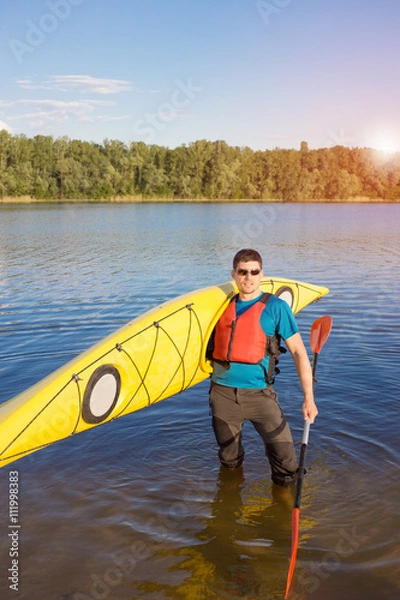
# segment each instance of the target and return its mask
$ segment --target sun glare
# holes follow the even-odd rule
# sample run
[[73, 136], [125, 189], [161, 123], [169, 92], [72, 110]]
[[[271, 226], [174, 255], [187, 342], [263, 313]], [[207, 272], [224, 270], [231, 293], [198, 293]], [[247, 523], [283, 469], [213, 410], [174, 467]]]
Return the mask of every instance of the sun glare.
[[393, 154], [400, 151], [400, 141], [399, 137], [393, 134], [383, 133], [375, 136], [374, 140], [371, 141], [371, 146], [377, 150], [386, 154]]
[[376, 145], [376, 149], [387, 154], [392, 154], [397, 152], [400, 151], [400, 149], [398, 145], [394, 142], [390, 140], [386, 140], [384, 139], [381, 141]]

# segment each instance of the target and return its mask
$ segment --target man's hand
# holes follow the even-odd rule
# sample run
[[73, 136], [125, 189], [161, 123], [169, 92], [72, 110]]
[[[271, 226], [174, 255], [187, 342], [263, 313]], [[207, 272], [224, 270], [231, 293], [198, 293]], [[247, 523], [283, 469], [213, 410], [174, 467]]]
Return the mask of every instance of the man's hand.
[[318, 415], [318, 410], [314, 400], [310, 401], [305, 400], [303, 404], [302, 408], [304, 419], [305, 420], [309, 419], [310, 420], [310, 424], [313, 424], [317, 415]]

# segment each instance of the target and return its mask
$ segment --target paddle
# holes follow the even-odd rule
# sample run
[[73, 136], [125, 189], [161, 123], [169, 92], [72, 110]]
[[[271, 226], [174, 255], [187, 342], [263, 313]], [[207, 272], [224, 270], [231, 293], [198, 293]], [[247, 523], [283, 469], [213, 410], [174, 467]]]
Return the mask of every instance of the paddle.
[[311, 328], [310, 335], [310, 348], [313, 353], [313, 357], [312, 370], [314, 381], [316, 381], [315, 374], [317, 363], [318, 356], [323, 346], [327, 340], [331, 331], [333, 321], [331, 316], [326, 315], [317, 319], [313, 324]]
[[[297, 553], [299, 532], [300, 504], [304, 476], [305, 474], [305, 455], [308, 443], [310, 427], [310, 422], [307, 418], [304, 427], [299, 459], [297, 488], [292, 515], [292, 539], [291, 556], [284, 600], [288, 597], [295, 566]], [[318, 355], [329, 336], [332, 326], [332, 316], [323, 316], [316, 320], [311, 327], [310, 336], [310, 346], [313, 353], [312, 372], [313, 380], [316, 381], [315, 375]]]

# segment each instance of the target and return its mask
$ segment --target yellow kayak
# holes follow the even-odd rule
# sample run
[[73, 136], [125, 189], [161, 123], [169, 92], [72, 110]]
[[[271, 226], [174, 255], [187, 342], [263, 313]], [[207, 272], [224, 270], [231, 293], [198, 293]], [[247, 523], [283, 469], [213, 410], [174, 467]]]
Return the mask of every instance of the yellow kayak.
[[[0, 467], [60, 440], [135, 411], [176, 394], [200, 382], [209, 376], [212, 368], [205, 356], [208, 341], [215, 325], [230, 299], [237, 291], [233, 281], [201, 289], [168, 301], [136, 318], [101, 341], [24, 392], [0, 406]], [[262, 290], [276, 295], [287, 301], [294, 313], [328, 293], [327, 288], [290, 280], [264, 278], [261, 283]]]

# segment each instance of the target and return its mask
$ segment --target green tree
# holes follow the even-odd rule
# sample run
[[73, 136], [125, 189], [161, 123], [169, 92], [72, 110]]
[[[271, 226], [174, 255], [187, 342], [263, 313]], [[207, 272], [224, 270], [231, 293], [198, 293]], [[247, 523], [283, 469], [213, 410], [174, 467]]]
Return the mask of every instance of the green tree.
[[273, 155], [273, 159], [271, 167], [271, 173], [275, 186], [277, 197], [282, 198], [283, 201], [295, 201], [300, 199], [300, 193], [301, 163], [299, 151], [291, 150], [285, 150], [275, 149]]
[[40, 199], [63, 198], [99, 199], [140, 194], [145, 197], [231, 199], [280, 199], [287, 201], [314, 199], [347, 199], [358, 195], [395, 200], [399, 198], [400, 178], [400, 154], [388, 158], [369, 148], [348, 148], [340, 146], [310, 150], [306, 141], [301, 142], [299, 151], [279, 148], [255, 152], [250, 148], [233, 147], [221, 140], [213, 142], [201, 140], [174, 149], [137, 142], [127, 145], [120, 141], [107, 139], [101, 144], [78, 140], [71, 140], [66, 136], [54, 139], [50, 136], [38, 135], [31, 139], [23, 135], [12, 135], [3, 129], [0, 133], [0, 196], [18, 196], [27, 194]]

